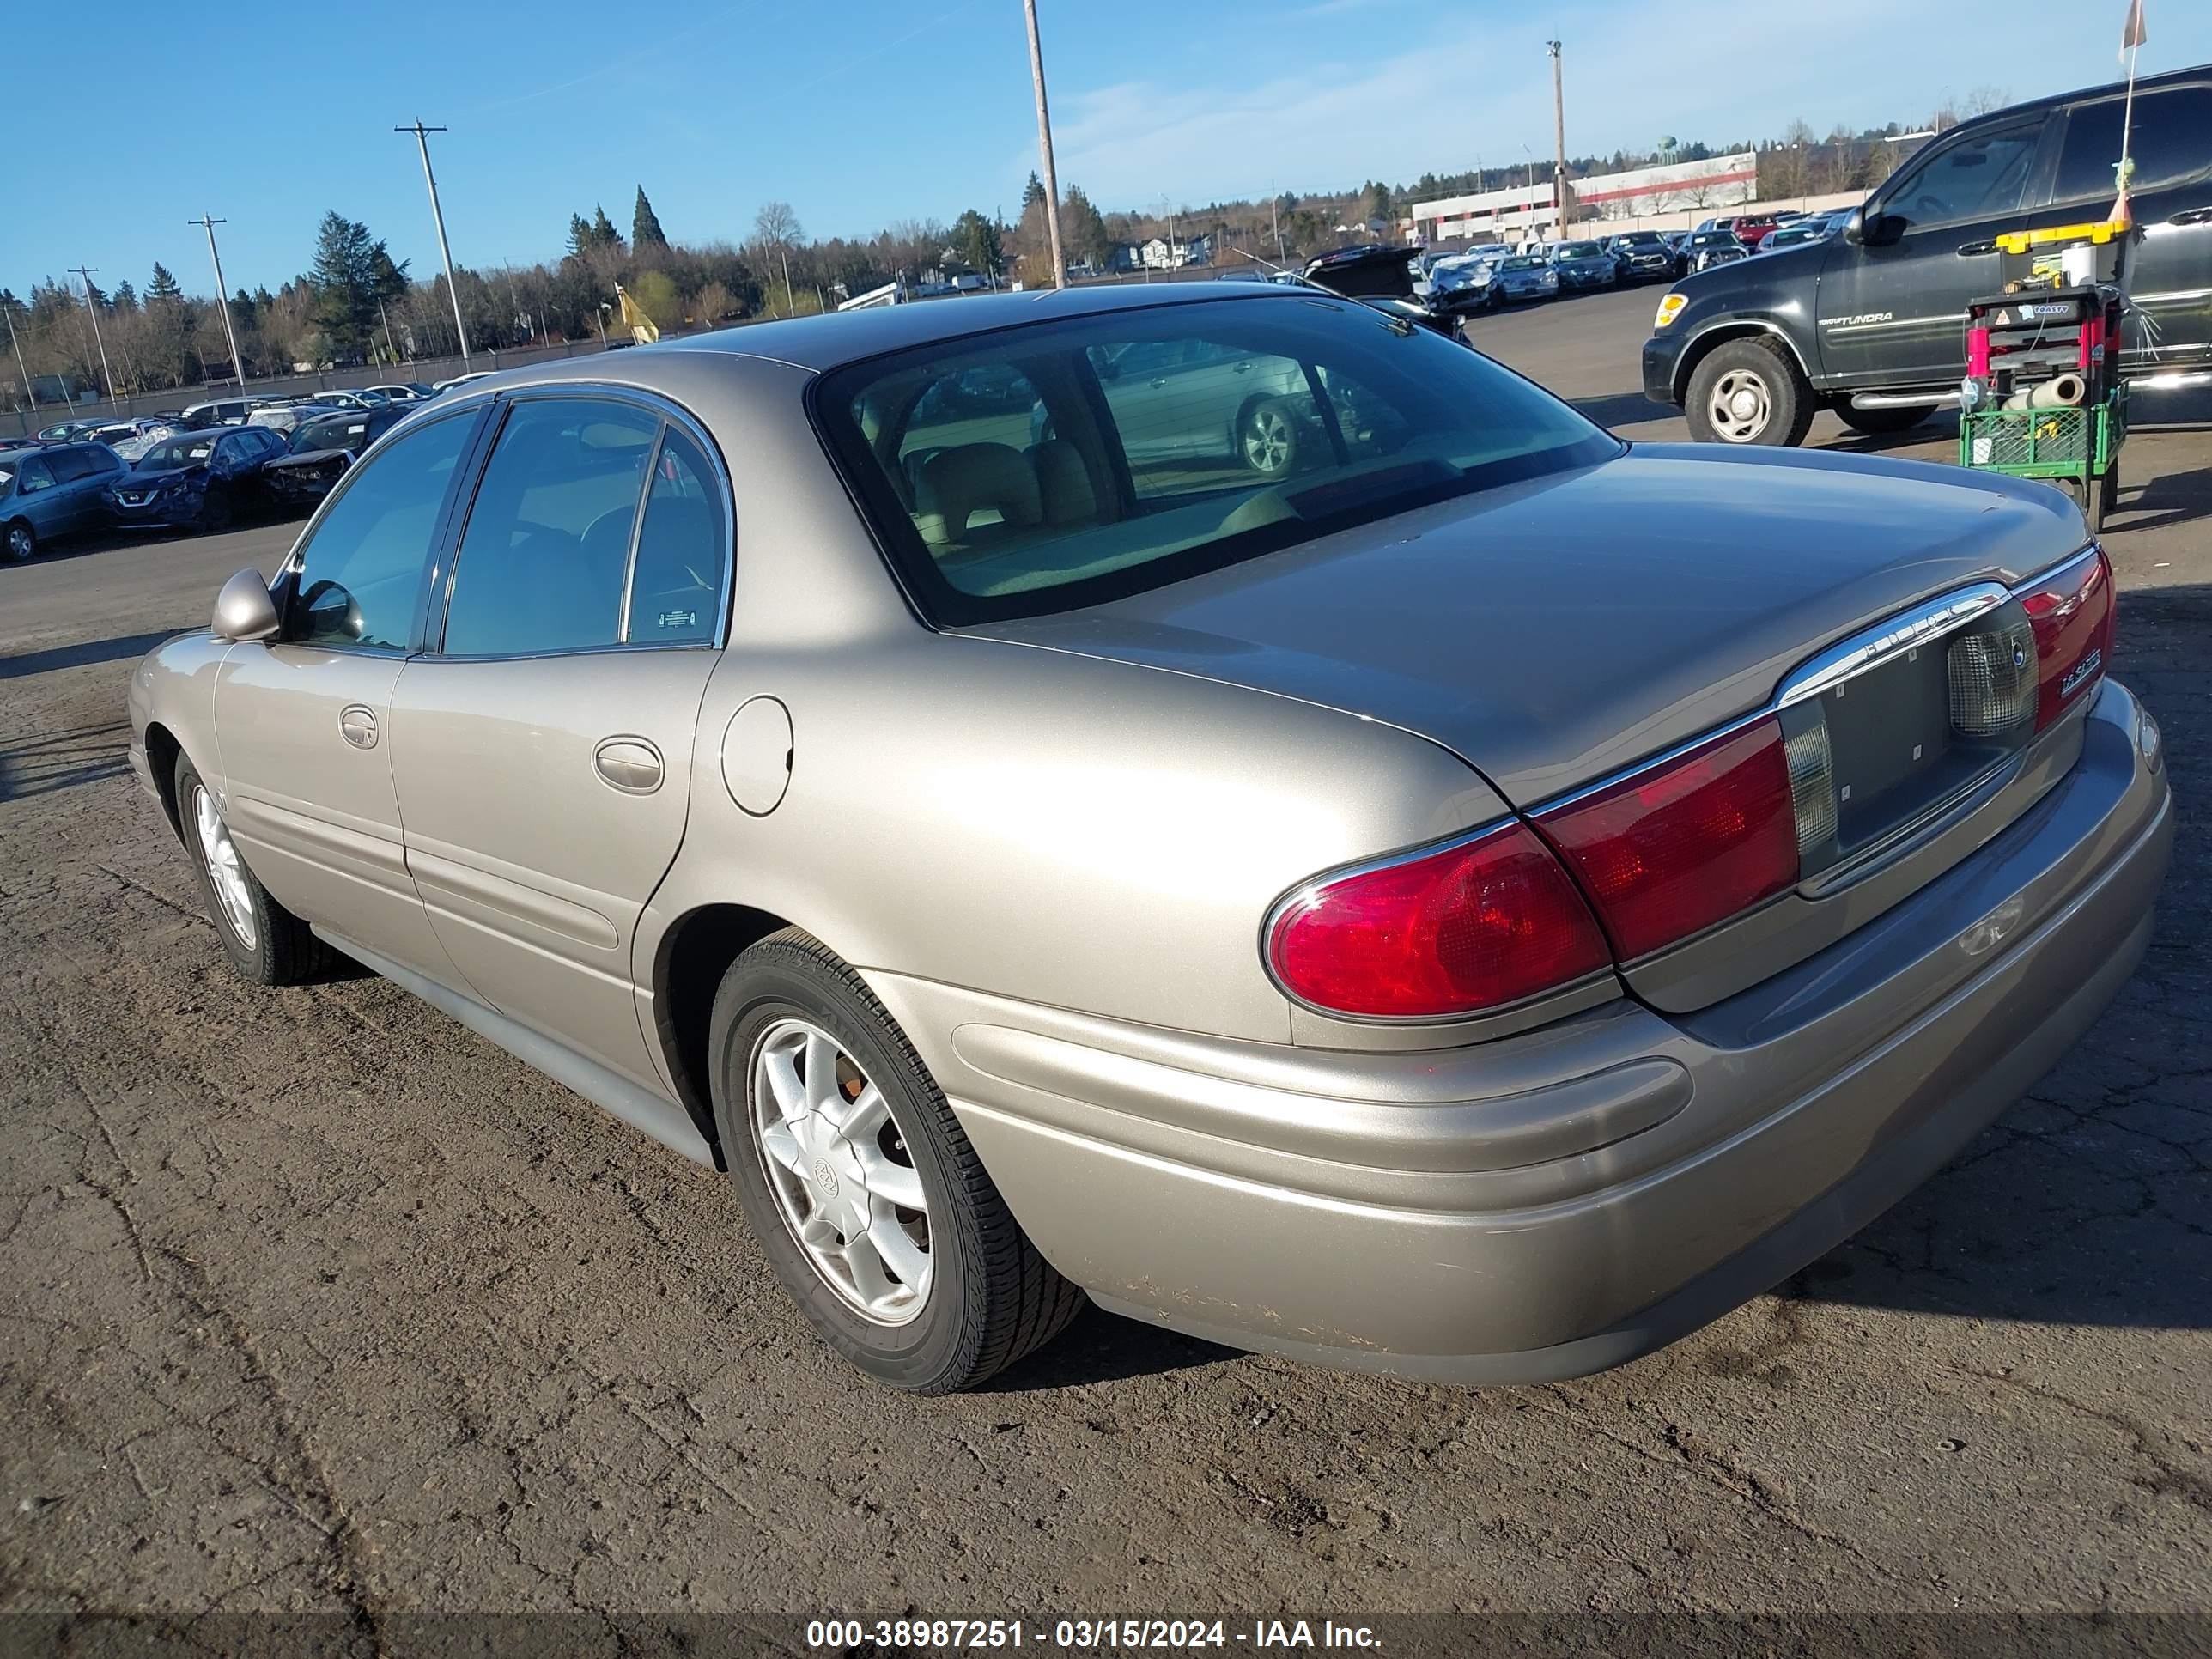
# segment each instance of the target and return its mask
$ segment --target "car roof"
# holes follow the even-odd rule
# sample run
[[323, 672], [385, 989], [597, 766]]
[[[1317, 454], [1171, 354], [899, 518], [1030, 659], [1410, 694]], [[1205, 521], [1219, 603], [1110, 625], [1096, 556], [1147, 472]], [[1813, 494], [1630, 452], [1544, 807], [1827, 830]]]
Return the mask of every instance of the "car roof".
[[[625, 351], [624, 375], [646, 374], [649, 361], [672, 355], [724, 353], [768, 359], [818, 372], [908, 349], [950, 342], [1064, 316], [1089, 315], [1191, 303], [1258, 304], [1341, 298], [1307, 284], [1193, 283], [1123, 284], [969, 295], [749, 325]], [[502, 372], [502, 386], [600, 379], [606, 371], [599, 353]]]

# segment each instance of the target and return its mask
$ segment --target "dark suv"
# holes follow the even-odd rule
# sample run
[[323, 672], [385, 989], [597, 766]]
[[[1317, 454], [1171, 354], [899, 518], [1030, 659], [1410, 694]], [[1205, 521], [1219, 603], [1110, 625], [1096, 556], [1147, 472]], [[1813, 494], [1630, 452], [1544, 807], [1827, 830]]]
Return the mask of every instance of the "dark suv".
[[[1904, 430], [1953, 398], [1964, 370], [1964, 309], [1969, 299], [2002, 290], [1999, 233], [2102, 219], [2114, 203], [2124, 88], [2116, 85], [2047, 99], [1978, 118], [1945, 131], [1911, 157], [1831, 236], [1685, 277], [1665, 295], [1641, 361], [1646, 397], [1682, 407], [1695, 438], [1744, 443], [1798, 444], [1821, 406], [1863, 433]], [[2137, 82], [2130, 146], [2136, 159], [2127, 287], [2130, 298], [2122, 365], [2131, 378], [2212, 368], [2212, 64]]]

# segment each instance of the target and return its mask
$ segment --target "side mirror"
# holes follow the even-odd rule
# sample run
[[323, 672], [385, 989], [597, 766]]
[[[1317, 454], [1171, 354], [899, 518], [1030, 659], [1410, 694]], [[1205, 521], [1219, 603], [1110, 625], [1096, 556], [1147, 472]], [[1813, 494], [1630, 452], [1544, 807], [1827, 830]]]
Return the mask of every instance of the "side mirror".
[[229, 578], [218, 594], [214, 611], [211, 630], [216, 638], [239, 643], [270, 640], [278, 632], [282, 623], [268, 586], [258, 570], [249, 568]]
[[1842, 225], [1840, 233], [1843, 240], [1852, 246], [1863, 246], [1865, 240], [1866, 224], [1864, 207], [1861, 206], [1853, 209]]

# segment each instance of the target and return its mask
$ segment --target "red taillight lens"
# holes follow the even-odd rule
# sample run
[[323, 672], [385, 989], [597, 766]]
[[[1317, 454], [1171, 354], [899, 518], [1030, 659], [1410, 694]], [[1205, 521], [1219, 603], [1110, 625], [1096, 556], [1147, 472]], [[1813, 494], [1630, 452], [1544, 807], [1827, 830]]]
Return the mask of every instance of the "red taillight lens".
[[1445, 850], [1315, 884], [1283, 906], [1269, 932], [1268, 951], [1277, 978], [1294, 996], [1323, 1009], [1356, 1016], [1413, 1018], [1464, 1014], [1511, 1003], [1610, 966], [1604, 939], [1567, 873], [1525, 824], [1511, 823]]
[[2112, 648], [2115, 618], [2114, 583], [2106, 557], [2100, 548], [2094, 556], [2070, 566], [2041, 585], [2015, 592], [2032, 627], [2036, 645], [2039, 688], [2036, 729], [2040, 732], [2104, 676]]
[[1592, 795], [1539, 814], [1535, 822], [1583, 884], [1622, 962], [1694, 934], [1796, 883], [1800, 856], [1789, 765], [1779, 723], [1770, 718], [1636, 774]]

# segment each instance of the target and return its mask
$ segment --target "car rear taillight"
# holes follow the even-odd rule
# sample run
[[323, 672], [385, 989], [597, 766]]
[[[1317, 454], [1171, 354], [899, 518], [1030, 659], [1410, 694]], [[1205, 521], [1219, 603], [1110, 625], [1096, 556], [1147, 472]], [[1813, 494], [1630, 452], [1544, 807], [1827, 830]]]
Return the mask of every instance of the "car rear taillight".
[[1365, 1018], [1433, 1018], [1463, 1015], [1500, 1007], [1571, 982], [1611, 966], [1605, 939], [1566, 872], [1527, 825], [1513, 822], [1439, 851], [1310, 884], [1280, 904], [1267, 931], [1267, 955], [1277, 980], [1291, 995], [1322, 1010]]
[[2079, 696], [2103, 678], [2114, 642], [2115, 606], [2112, 569], [2100, 547], [2033, 586], [2014, 590], [2033, 631], [2038, 686], [2036, 730], [2050, 726]]
[[1793, 772], [1825, 769], [1826, 751], [1799, 759], [1787, 752], [1780, 722], [1770, 716], [1535, 816], [1535, 825], [1565, 860], [1589, 897], [1620, 961], [1627, 962], [1696, 933], [1796, 884], [1800, 869], [1800, 831], [1793, 801]]

